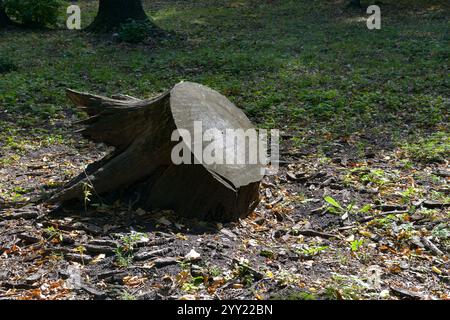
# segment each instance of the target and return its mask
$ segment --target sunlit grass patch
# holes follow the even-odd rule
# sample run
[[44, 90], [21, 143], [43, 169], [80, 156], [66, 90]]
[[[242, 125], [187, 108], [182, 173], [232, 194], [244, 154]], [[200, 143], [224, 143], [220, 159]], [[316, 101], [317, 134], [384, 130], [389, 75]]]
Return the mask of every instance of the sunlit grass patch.
[[445, 160], [450, 158], [450, 135], [446, 132], [436, 132], [427, 137], [419, 137], [414, 141], [409, 142], [405, 144], [402, 148], [410, 158], [414, 159], [413, 160], [425, 163], [436, 162], [444, 162]]

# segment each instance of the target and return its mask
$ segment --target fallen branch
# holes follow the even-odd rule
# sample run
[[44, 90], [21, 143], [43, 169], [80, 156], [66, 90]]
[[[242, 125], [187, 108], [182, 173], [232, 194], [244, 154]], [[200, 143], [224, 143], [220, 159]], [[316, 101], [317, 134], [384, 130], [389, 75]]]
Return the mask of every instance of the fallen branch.
[[444, 253], [433, 243], [428, 239], [424, 237], [422, 237], [421, 240], [425, 247], [429, 249], [433, 252], [438, 255], [444, 255]]

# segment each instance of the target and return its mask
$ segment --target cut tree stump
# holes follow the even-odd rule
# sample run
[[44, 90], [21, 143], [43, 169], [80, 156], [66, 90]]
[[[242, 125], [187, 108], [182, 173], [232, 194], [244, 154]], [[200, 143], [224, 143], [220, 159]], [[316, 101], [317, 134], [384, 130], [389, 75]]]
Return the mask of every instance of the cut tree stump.
[[[85, 127], [79, 131], [85, 137], [96, 142], [102, 142], [115, 147], [114, 151], [98, 161], [89, 165], [86, 170], [75, 178], [50, 198], [50, 202], [57, 203], [75, 199], [83, 199], [87, 187], [93, 189], [89, 192], [100, 197], [128, 197], [135, 207], [146, 209], [172, 209], [182, 216], [215, 221], [233, 221], [246, 216], [253, 211], [259, 201], [259, 185], [264, 173], [264, 167], [260, 164], [174, 164], [171, 157], [172, 149], [181, 142], [170, 140], [175, 129], [186, 129], [194, 137], [194, 121], [202, 121], [202, 130], [217, 128], [223, 132], [227, 129], [252, 129], [253, 127], [245, 114], [221, 94], [205, 86], [189, 82], [183, 82], [178, 84], [171, 90], [152, 100], [141, 100], [123, 95], [110, 98], [68, 90], [67, 94], [70, 99], [88, 114], [88, 119], [77, 122]], [[237, 150], [249, 150], [244, 146], [238, 146], [243, 142], [237, 139], [233, 148], [239, 147], [244, 149], [233, 149], [227, 144], [224, 148], [225, 153]], [[196, 159], [193, 144], [186, 143], [192, 160]], [[210, 143], [202, 141], [202, 150]]]

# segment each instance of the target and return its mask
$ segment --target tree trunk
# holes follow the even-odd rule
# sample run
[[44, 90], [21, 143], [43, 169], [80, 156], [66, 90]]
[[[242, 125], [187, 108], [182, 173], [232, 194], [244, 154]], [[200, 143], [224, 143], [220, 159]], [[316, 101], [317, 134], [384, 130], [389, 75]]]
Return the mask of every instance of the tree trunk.
[[142, 5], [141, 0], [100, 0], [98, 13], [92, 24], [88, 27], [88, 31], [99, 32], [106, 32], [116, 30], [124, 23], [131, 19], [132, 20], [151, 23], [149, 19], [145, 13]]
[[[172, 157], [172, 149], [180, 143], [171, 139], [174, 129], [185, 129], [195, 137], [194, 121], [201, 121], [203, 133], [208, 129], [216, 128], [222, 132], [228, 129], [253, 129], [252, 125], [244, 113], [223, 96], [215, 91], [199, 84], [182, 82], [166, 93], [153, 100], [141, 100], [127, 96], [121, 96], [114, 99], [68, 90], [68, 97], [77, 105], [87, 112], [90, 117], [78, 123], [87, 126], [80, 131], [85, 137], [97, 142], [103, 142], [116, 148], [114, 152], [101, 160], [88, 166], [87, 170], [71, 181], [49, 200], [54, 203], [77, 199], [82, 200], [87, 186], [92, 194], [116, 200], [118, 195], [144, 209], [172, 209], [181, 215], [203, 220], [232, 221], [250, 214], [259, 202], [259, 185], [264, 170], [261, 164], [204, 164], [202, 160], [195, 164], [174, 164]], [[246, 160], [248, 155], [245, 141], [233, 140], [233, 146], [227, 144], [223, 149], [225, 153], [237, 150], [245, 150]], [[195, 145], [183, 140], [188, 148], [188, 157], [191, 161], [195, 159]], [[211, 142], [201, 141], [202, 151]]]
[[362, 8], [362, 5], [360, 0], [350, 0], [350, 1], [347, 6], [350, 7], [358, 8]]
[[10, 25], [12, 25], [12, 21], [10, 19], [7, 15], [5, 10], [4, 5], [2, 0], [0, 0], [0, 28], [3, 27]]

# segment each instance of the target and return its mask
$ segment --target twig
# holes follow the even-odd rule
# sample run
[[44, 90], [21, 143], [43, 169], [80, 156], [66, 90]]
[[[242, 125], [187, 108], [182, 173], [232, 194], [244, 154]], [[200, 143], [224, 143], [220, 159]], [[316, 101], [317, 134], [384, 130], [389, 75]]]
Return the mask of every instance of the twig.
[[316, 236], [324, 238], [335, 238], [340, 239], [341, 237], [337, 235], [328, 233], [321, 232], [310, 229], [304, 229], [302, 230], [295, 230], [295, 233], [306, 236]]
[[283, 201], [283, 196], [280, 196], [271, 202], [265, 205], [268, 206], [273, 206], [278, 203]]
[[349, 225], [347, 226], [341, 227], [336, 230], [341, 231], [343, 231], [359, 227], [356, 225]]
[[434, 244], [428, 239], [422, 236], [421, 241], [425, 246], [426, 247], [435, 253], [435, 254], [440, 255], [444, 255], [444, 253]]

